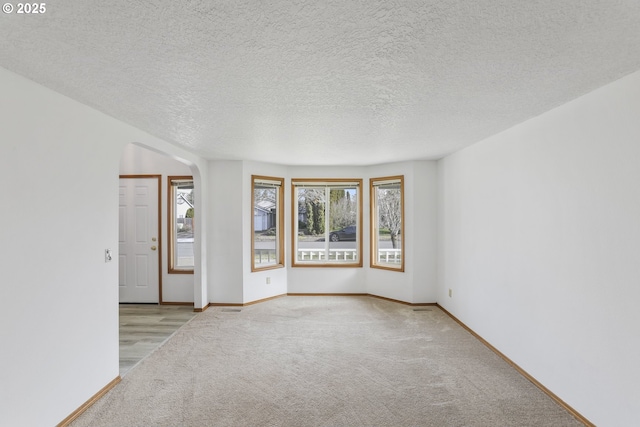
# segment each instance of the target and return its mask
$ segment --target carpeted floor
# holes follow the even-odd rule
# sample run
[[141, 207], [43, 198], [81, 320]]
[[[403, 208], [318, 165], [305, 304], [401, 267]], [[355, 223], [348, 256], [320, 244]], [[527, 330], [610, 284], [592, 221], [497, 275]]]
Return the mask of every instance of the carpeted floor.
[[79, 417], [71, 426], [452, 426], [582, 426], [579, 422], [436, 307], [418, 308], [370, 297], [285, 297], [241, 308], [210, 308], [180, 329], [169, 341], [130, 371], [116, 387]]

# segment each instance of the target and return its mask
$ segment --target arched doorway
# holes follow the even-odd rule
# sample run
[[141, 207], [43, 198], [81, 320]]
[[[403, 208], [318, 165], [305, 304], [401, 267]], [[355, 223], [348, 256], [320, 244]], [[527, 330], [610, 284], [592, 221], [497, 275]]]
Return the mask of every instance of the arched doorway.
[[[120, 329], [120, 370], [121, 376], [140, 360], [148, 355], [177, 329], [194, 315], [194, 307], [201, 308], [202, 292], [198, 292], [201, 286], [199, 282], [201, 276], [195, 272], [201, 268], [196, 263], [201, 258], [196, 253], [194, 241], [200, 241], [200, 230], [194, 226], [192, 230], [190, 254], [193, 269], [171, 271], [171, 255], [177, 248], [172, 246], [172, 216], [176, 211], [172, 207], [172, 178], [193, 178], [191, 189], [196, 190], [198, 184], [194, 178], [199, 178], [198, 167], [154, 148], [132, 143], [124, 148], [120, 162], [120, 203], [122, 203], [123, 188], [130, 187], [127, 191], [135, 193], [130, 199], [136, 199], [131, 207], [119, 207], [120, 217], [119, 244], [127, 234], [137, 241], [147, 239], [142, 246], [143, 253], [130, 258], [135, 261], [126, 260], [126, 255], [119, 249], [119, 289], [121, 298], [119, 307]], [[138, 301], [125, 292], [128, 297], [122, 300], [123, 281], [129, 281], [134, 274], [139, 275], [145, 283], [154, 288], [149, 291], [156, 294], [156, 299], [142, 298]], [[146, 260], [153, 255], [157, 260], [157, 282], [151, 283], [152, 277], [143, 272], [152, 270]], [[123, 230], [126, 212], [135, 211], [132, 230]], [[139, 262], [143, 271], [131, 274], [130, 262]], [[157, 199], [142, 199], [152, 193], [157, 194]], [[182, 253], [184, 261], [184, 242], [180, 242]], [[190, 204], [197, 203], [193, 197], [189, 197]], [[148, 232], [136, 230], [147, 226]], [[196, 204], [194, 210], [196, 216], [198, 212]], [[157, 224], [152, 220], [155, 215]]]

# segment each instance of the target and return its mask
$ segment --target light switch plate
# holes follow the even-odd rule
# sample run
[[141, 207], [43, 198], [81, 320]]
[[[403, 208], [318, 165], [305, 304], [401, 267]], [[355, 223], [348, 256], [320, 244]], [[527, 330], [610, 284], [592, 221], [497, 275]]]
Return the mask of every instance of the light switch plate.
[[110, 249], [105, 249], [105, 262], [110, 262], [112, 259], [112, 253]]

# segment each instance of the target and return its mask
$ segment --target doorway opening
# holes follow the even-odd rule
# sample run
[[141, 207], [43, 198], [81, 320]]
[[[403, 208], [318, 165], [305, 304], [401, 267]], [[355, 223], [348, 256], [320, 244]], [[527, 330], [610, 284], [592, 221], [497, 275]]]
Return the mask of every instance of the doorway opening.
[[[119, 254], [119, 334], [120, 371], [122, 375], [164, 342], [180, 327], [194, 316], [194, 301], [201, 302], [197, 290], [203, 284], [196, 284], [196, 277], [199, 281], [199, 256], [195, 255], [195, 245], [200, 243], [201, 230], [192, 225], [193, 235], [191, 239], [193, 266], [191, 271], [178, 274], [170, 272], [169, 249], [171, 238], [171, 222], [170, 177], [199, 176], [197, 168], [155, 149], [132, 143], [124, 148], [120, 161]], [[194, 215], [198, 215], [198, 201], [191, 198], [189, 202], [196, 205], [190, 215], [192, 222]], [[199, 181], [192, 181], [192, 187], [199, 186]], [[181, 255], [185, 250], [180, 245]], [[183, 245], [183, 235], [179, 244]]]

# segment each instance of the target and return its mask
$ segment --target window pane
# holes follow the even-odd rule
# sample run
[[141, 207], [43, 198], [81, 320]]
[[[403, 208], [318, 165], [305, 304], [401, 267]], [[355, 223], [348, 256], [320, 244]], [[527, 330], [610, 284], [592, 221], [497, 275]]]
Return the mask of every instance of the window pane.
[[325, 240], [326, 218], [325, 214], [326, 198], [326, 188], [311, 188], [297, 187], [298, 207], [298, 220], [297, 247], [296, 259], [299, 261], [326, 261]]
[[176, 246], [174, 262], [174, 268], [179, 269], [193, 269], [194, 265], [194, 252], [193, 248], [194, 236], [193, 229], [194, 225], [193, 221], [194, 215], [193, 184], [186, 185], [182, 184], [175, 187], [175, 237]]
[[252, 231], [253, 235], [252, 246], [253, 257], [252, 262], [252, 272], [265, 268], [284, 267], [283, 257], [282, 214], [282, 186], [284, 179], [276, 178], [252, 176], [253, 199], [252, 204], [253, 210]]
[[329, 240], [329, 261], [343, 261], [358, 262], [358, 257], [357, 243], [359, 240], [359, 230], [357, 229], [358, 207], [357, 201], [358, 193], [358, 189], [354, 187], [350, 188], [329, 188], [330, 201], [329, 216], [330, 231], [328, 236]]
[[403, 259], [403, 194], [402, 178], [392, 179], [381, 179], [372, 179], [372, 222], [373, 226], [372, 245], [372, 266], [376, 266], [404, 271]]
[[277, 198], [278, 192], [276, 188], [267, 188], [256, 186], [254, 189], [254, 259], [255, 267], [273, 265], [278, 263], [277, 250], [277, 206], [278, 202]]
[[294, 262], [298, 265], [316, 265], [320, 264], [361, 266], [361, 234], [359, 227], [361, 223], [360, 212], [360, 199], [359, 190], [361, 181], [355, 180], [344, 182], [327, 183], [323, 182], [314, 183], [311, 179], [297, 185], [294, 179], [294, 197], [297, 202], [294, 208], [295, 227], [294, 250]]
[[194, 217], [195, 211], [194, 190], [193, 180], [191, 176], [168, 176], [169, 192], [169, 273], [192, 273], [194, 269]]

